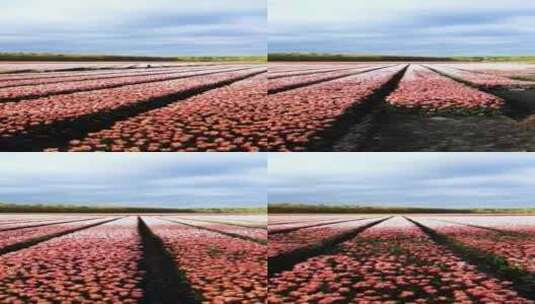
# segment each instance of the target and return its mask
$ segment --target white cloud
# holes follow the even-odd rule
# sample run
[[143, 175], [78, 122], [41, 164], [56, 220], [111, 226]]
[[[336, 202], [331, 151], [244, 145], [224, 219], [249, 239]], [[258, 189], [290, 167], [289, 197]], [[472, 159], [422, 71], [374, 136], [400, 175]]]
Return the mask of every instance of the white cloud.
[[[130, 1], [116, 0], [69, 1], [61, 0], [39, 1], [35, 0], [20, 0], [3, 3], [0, 12], [0, 45], [4, 45], [0, 51], [40, 51], [94, 53], [106, 53], [158, 55], [172, 55], [183, 54], [185, 48], [190, 55], [206, 55], [210, 54], [231, 55], [265, 53], [266, 2], [259, 0], [152, 0], [134, 0]], [[144, 45], [151, 45], [150, 49], [143, 49]], [[168, 41], [174, 39], [173, 44]]]
[[[535, 48], [535, 41], [532, 39], [535, 19], [535, 2], [516, 0], [509, 1], [485, 0], [463, 1], [439, 0], [378, 0], [370, 1], [336, 0], [329, 1], [315, 0], [269, 0], [269, 51], [310, 51], [403, 54], [428, 55], [471, 55], [492, 54], [512, 55], [524, 53], [526, 49]], [[436, 40], [443, 42], [437, 45]]]
[[269, 202], [336, 203], [358, 203], [376, 205], [397, 205], [463, 208], [468, 207], [520, 207], [533, 206], [535, 175], [535, 156], [528, 153], [311, 153], [303, 154], [271, 154], [269, 164]]
[[19, 203], [75, 203], [92, 205], [97, 204], [140, 205], [178, 207], [217, 207], [221, 204], [228, 206], [264, 206], [266, 201], [266, 160], [264, 155], [251, 153], [230, 154], [212, 153], [70, 153], [63, 154], [50, 153], [0, 153], [0, 165], [2, 172], [0, 179], [0, 202]]

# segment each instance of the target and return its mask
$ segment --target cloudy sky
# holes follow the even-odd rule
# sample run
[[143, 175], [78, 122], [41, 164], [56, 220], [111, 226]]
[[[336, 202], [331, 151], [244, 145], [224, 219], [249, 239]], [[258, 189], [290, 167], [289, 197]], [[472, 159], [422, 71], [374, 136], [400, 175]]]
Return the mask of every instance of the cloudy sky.
[[448, 56], [449, 55], [518, 55], [535, 53], [535, 1], [517, 0], [478, 0], [462, 1], [440, 0], [268, 0], [269, 18], [269, 52], [293, 51], [337, 52]]
[[155, 206], [164, 207], [260, 207], [266, 204], [266, 191], [267, 181], [266, 158], [263, 154], [171, 153], [124, 153], [118, 154], [80, 153], [55, 154], [47, 153], [0, 153], [0, 165], [2, 173], [0, 177], [0, 202], [9, 203], [67, 203], [87, 205]]
[[80, 1], [62, 0], [17, 0], [15, 1], [3, 1], [0, 13], [0, 51], [99, 53], [145, 55], [233, 55], [266, 54], [266, 0], [84, 0]]
[[535, 207], [535, 155], [528, 153], [306, 153], [308, 154], [272, 154], [269, 159], [269, 192], [268, 199], [270, 203], [292, 202], [337, 204], [344, 203], [359, 203], [365, 205], [414, 206], [459, 208], [476, 207]]

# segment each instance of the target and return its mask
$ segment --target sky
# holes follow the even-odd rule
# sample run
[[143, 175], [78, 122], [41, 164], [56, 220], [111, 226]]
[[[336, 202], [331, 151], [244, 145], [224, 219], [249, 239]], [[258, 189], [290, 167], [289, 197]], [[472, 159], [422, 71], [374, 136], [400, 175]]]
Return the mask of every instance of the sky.
[[296, 51], [358, 53], [441, 56], [464, 55], [524, 55], [535, 54], [535, 1], [517, 0], [477, 0], [463, 1], [439, 0], [268, 0], [269, 44], [269, 52]]
[[345, 204], [356, 204], [370, 206], [401, 206], [447, 208], [508, 207], [535, 207], [535, 155], [531, 153], [310, 153], [284, 154], [271, 154], [268, 164], [269, 186], [268, 203]]
[[263, 55], [266, 51], [266, 0], [84, 0], [80, 1], [64, 0], [17, 0], [15, 1], [3, 1], [0, 13], [0, 52], [45, 52], [106, 54], [147, 55], [169, 56], [178, 55]]
[[0, 203], [39, 203], [48, 204], [57, 203], [93, 206], [131, 206], [188, 208], [213, 207], [265, 207], [267, 199], [267, 160], [263, 154], [201, 153], [89, 153], [0, 153], [0, 160]]

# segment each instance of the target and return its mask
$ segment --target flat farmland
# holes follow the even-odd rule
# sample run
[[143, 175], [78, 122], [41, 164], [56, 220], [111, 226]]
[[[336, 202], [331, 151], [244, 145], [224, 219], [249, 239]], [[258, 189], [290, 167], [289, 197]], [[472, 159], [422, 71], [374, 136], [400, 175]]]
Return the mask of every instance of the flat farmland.
[[423, 62], [412, 63], [398, 62], [389, 63], [301, 62], [270, 62], [268, 66], [268, 101], [271, 115], [269, 134], [269, 150], [274, 151], [518, 151], [535, 150], [535, 65], [515, 63], [457, 63]]
[[264, 303], [267, 298], [267, 239], [266, 216], [254, 215], [158, 214], [137, 216], [129, 214], [68, 214], [19, 215], [0, 215], [0, 302], [6, 303]]
[[207, 63], [84, 63], [0, 64], [0, 151], [115, 151], [258, 151], [267, 149], [266, 76], [267, 67], [260, 64], [236, 63], [221, 64]]
[[278, 215], [269, 217], [269, 303], [535, 303], [535, 237], [535, 216], [453, 215], [427, 215], [419, 214], [403, 216], [397, 215]]

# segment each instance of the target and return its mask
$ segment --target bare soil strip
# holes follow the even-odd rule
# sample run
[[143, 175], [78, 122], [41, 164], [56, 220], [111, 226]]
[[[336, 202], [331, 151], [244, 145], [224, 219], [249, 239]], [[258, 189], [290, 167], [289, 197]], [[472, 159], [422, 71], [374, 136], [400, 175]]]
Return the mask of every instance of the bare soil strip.
[[291, 84], [279, 88], [273, 89], [268, 89], [268, 95], [271, 95], [291, 90], [305, 87], [326, 82], [344, 78], [349, 77], [360, 74], [374, 71], [386, 68], [391, 66], [386, 67], [370, 68], [371, 69], [362, 70], [331, 77], [317, 80], [313, 80], [306, 82]]
[[405, 74], [408, 65], [394, 75], [385, 85], [361, 102], [356, 103], [351, 107], [335, 122], [331, 128], [321, 131], [316, 134], [321, 140], [316, 141], [309, 143], [308, 151], [357, 151], [369, 141], [370, 130], [378, 115], [384, 110], [383, 105], [387, 96], [388, 96], [394, 91]]
[[436, 243], [447, 248], [464, 260], [476, 266], [479, 271], [489, 274], [499, 279], [513, 282], [512, 288], [521, 296], [531, 300], [535, 300], [535, 273], [528, 272], [512, 266], [503, 258], [470, 246], [464, 244], [434, 230], [412, 219], [405, 217], [408, 220], [416, 225]]
[[0, 232], [16, 230], [31, 228], [41, 227], [54, 225], [70, 223], [77, 222], [81, 222], [85, 221], [94, 220], [102, 218], [103, 217], [98, 217], [94, 218], [80, 219], [76, 220], [64, 221], [48, 223], [43, 223], [31, 225], [21, 226], [8, 228], [0, 229]]
[[59, 237], [79, 231], [83, 230], [108, 223], [125, 217], [118, 217], [112, 219], [92, 224], [60, 232], [28, 240], [18, 243], [0, 248], [0, 255], [3, 255], [12, 252], [27, 248], [29, 247], [51, 239]]
[[209, 228], [202, 226], [186, 223], [176, 220], [172, 220], [161, 217], [159, 218], [161, 219], [172, 223], [179, 224], [195, 228], [212, 232], [217, 233], [231, 237], [240, 239], [248, 241], [250, 241], [264, 245], [268, 244], [267, 240], [264, 240], [233, 233], [221, 231], [216, 229]]
[[[530, 151], [535, 150], [535, 138], [532, 131], [520, 125], [513, 119], [504, 115], [488, 115], [478, 116], [435, 114], [394, 108], [387, 103], [386, 98], [397, 86], [396, 82], [386, 91], [371, 102], [363, 103], [364, 109], [360, 108], [355, 109], [353, 114], [349, 113], [344, 128], [343, 120], [333, 127], [332, 135], [322, 135], [325, 140], [325, 144], [310, 148], [311, 151], [371, 151], [389, 152], [440, 151]], [[331, 145], [332, 139], [340, 138]]]
[[161, 239], [152, 232], [142, 219], [138, 217], [138, 230], [142, 240], [143, 252], [143, 257], [140, 263], [140, 269], [145, 270], [145, 275], [142, 284], [144, 292], [144, 297], [140, 303], [143, 304], [197, 304], [202, 302], [200, 295], [193, 290], [185, 275], [179, 268], [171, 254], [166, 250]]
[[228, 70], [208, 71], [205, 73], [201, 73], [193, 75], [189, 75], [173, 76], [163, 79], [153, 80], [141, 80], [133, 82], [124, 83], [116, 84], [112, 84], [89, 88], [80, 88], [68, 89], [52, 92], [45, 92], [38, 94], [32, 94], [13, 97], [7, 98], [0, 98], [0, 103], [13, 102], [18, 102], [24, 100], [29, 100], [49, 97], [54, 96], [70, 94], [80, 92], [87, 92], [94, 91], [117, 88], [127, 86], [160, 82], [173, 80], [184, 79], [194, 77], [204, 76], [222, 73], [240, 71], [244, 70], [251, 69], [251, 66], [246, 68], [234, 69]]
[[271, 230], [269, 233], [270, 235], [288, 233], [307, 228], [317, 227], [336, 224], [341, 223], [347, 222], [358, 221], [367, 219], [369, 218], [356, 218], [358, 219], [354, 219], [346, 220], [348, 219], [326, 222], [316, 223], [302, 226], [286, 228], [281, 229]]
[[349, 240], [355, 237], [360, 233], [367, 229], [391, 218], [392, 217], [387, 217], [339, 234], [331, 238], [325, 239], [314, 245], [302, 247], [293, 251], [268, 258], [268, 273], [270, 278], [281, 272], [293, 269], [295, 265], [315, 256], [321, 255], [333, 250], [335, 245]]
[[226, 86], [238, 81], [253, 77], [266, 71], [261, 72], [253, 73], [238, 77], [199, 87], [193, 90], [186, 91], [151, 99], [141, 100], [133, 104], [126, 105], [107, 112], [101, 112], [84, 115], [68, 120], [57, 121], [50, 124], [37, 126], [27, 132], [10, 138], [0, 139], [0, 151], [42, 151], [48, 148], [58, 148], [64, 152], [67, 148], [69, 141], [76, 139], [84, 139], [89, 133], [96, 132], [112, 127], [115, 123], [149, 111], [169, 105], [208, 91], [214, 89]]
[[[535, 89], [531, 88], [522, 89], [518, 88], [511, 88], [503, 87], [491, 89], [476, 85], [461, 78], [451, 76], [429, 66], [424, 66], [428, 69], [442, 76], [464, 84], [468, 86], [498, 97], [504, 99], [506, 104], [503, 110], [504, 115], [516, 120], [522, 120], [534, 114], [535, 114]], [[466, 72], [476, 73], [472, 71], [468, 71]]]

